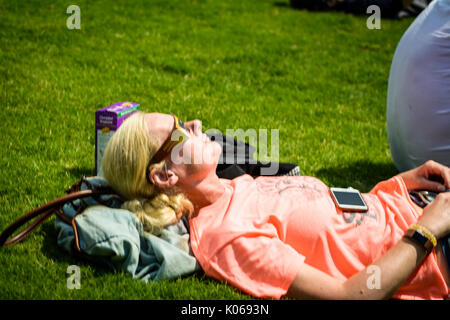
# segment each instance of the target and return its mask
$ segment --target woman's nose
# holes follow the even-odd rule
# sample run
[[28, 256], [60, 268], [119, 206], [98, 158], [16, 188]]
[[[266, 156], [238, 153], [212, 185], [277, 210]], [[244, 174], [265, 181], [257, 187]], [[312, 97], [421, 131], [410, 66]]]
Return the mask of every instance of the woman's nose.
[[194, 120], [193, 123], [193, 131], [195, 135], [201, 135], [202, 133], [202, 122], [199, 120]]

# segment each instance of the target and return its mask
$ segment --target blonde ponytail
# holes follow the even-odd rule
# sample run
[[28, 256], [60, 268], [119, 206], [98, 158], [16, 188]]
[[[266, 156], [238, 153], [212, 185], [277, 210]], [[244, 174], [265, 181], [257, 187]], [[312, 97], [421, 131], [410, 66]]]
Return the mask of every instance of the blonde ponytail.
[[171, 196], [169, 196], [164, 193], [159, 193], [151, 199], [134, 200], [126, 201], [122, 207], [133, 212], [142, 223], [144, 231], [157, 235], [159, 235], [164, 227], [178, 221], [181, 216], [186, 215], [189, 219], [193, 209], [191, 202], [186, 199], [181, 193]]
[[[129, 201], [124, 202], [122, 207], [134, 213], [138, 219], [142, 222], [144, 231], [158, 236], [164, 227], [177, 221], [184, 215], [190, 218], [193, 211], [193, 204], [181, 193], [165, 194], [156, 188], [153, 184], [149, 184], [146, 178], [146, 166], [159, 147], [159, 139], [150, 135], [145, 119], [145, 113], [138, 112], [127, 119], [114, 134], [109, 141], [104, 153], [102, 161], [102, 168], [105, 178], [116, 191]], [[151, 166], [151, 168], [163, 168], [164, 161]]]

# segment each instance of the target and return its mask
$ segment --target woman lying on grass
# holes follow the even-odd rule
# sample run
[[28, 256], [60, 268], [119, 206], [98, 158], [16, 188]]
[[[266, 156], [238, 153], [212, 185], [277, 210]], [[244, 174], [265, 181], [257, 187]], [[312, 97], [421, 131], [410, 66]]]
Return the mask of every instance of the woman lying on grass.
[[[114, 189], [129, 200], [123, 205], [141, 220], [146, 231], [157, 234], [162, 227], [176, 221], [184, 214], [189, 218], [192, 250], [207, 275], [232, 285], [257, 297], [283, 297], [329, 299], [443, 299], [449, 295], [449, 277], [447, 263], [439, 245], [431, 250], [436, 241], [450, 234], [450, 192], [440, 193], [434, 201], [424, 209], [414, 204], [408, 196], [408, 190], [421, 189], [440, 191], [450, 188], [450, 169], [433, 161], [377, 184], [371, 192], [362, 196], [370, 209], [364, 213], [346, 213], [336, 207], [325, 184], [313, 177], [251, 177], [245, 174], [233, 180], [219, 179], [216, 170], [222, 147], [202, 133], [200, 121], [193, 121], [185, 126], [172, 115], [139, 112], [129, 118], [112, 137], [105, 151], [102, 167], [105, 177]], [[427, 241], [426, 245], [404, 235], [413, 223], [423, 227], [421, 239]], [[194, 161], [197, 153], [201, 152], [203, 161]], [[431, 181], [430, 176], [439, 177], [441, 182]]]

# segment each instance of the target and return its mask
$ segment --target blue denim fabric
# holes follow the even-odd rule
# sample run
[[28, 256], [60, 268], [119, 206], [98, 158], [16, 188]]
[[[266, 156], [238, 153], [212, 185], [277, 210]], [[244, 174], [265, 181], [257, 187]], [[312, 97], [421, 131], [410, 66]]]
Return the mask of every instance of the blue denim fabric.
[[[164, 228], [159, 237], [143, 232], [142, 224], [131, 212], [120, 208], [121, 203], [115, 202], [110, 207], [99, 205], [94, 198], [78, 199], [75, 207], [71, 204], [66, 204], [63, 208], [63, 213], [71, 219], [76, 213], [76, 206], [82, 206], [85, 210], [75, 218], [82, 252], [94, 260], [108, 266], [114, 270], [122, 270], [143, 281], [171, 279], [190, 274], [201, 269], [190, 248], [188, 224], [183, 218], [177, 223]], [[71, 252], [74, 235], [72, 227], [58, 218], [55, 219], [55, 227], [58, 232], [57, 244], [67, 252]], [[106, 185], [104, 178], [96, 177], [88, 180], [94, 187], [98, 185]], [[85, 184], [81, 189], [86, 189]]]

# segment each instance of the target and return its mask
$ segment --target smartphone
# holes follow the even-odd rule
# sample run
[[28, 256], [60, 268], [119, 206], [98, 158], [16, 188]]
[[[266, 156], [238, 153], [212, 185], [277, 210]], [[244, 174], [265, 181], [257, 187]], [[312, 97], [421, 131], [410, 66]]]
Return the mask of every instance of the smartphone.
[[367, 212], [368, 208], [362, 196], [358, 190], [351, 188], [343, 189], [345, 188], [330, 188], [331, 195], [337, 207], [344, 211], [359, 212]]

